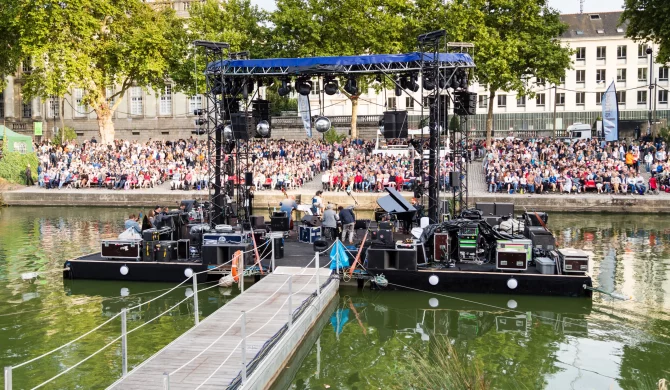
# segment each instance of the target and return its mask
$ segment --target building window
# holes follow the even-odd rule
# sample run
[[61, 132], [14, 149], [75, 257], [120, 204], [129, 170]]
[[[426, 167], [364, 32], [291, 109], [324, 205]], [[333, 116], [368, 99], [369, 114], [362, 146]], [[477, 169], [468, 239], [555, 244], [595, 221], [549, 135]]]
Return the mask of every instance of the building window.
[[596, 103], [597, 105], [601, 105], [602, 103], [602, 97], [604, 96], [604, 92], [597, 92], [596, 95]]
[[668, 91], [666, 90], [659, 90], [658, 93], [658, 103], [663, 104], [667, 104], [668, 102]]
[[4, 118], [5, 117], [4, 106], [4, 94], [1, 90], [0, 93], [0, 118]]
[[577, 92], [576, 95], [576, 105], [581, 106], [585, 105], [585, 92]]
[[32, 106], [31, 102], [27, 103], [23, 103], [22, 106], [22, 118], [31, 118], [32, 116]]
[[668, 67], [659, 67], [658, 77], [660, 81], [667, 81], [668, 79]]
[[171, 85], [166, 85], [161, 93], [160, 98], [160, 115], [172, 115], [172, 89]]
[[616, 81], [619, 82], [625, 82], [626, 80], [626, 74], [627, 70], [624, 68], [620, 68], [622, 69], [617, 69], [617, 76]]
[[617, 46], [617, 58], [620, 59], [626, 59], [627, 57], [627, 46], [625, 45], [621, 45]]
[[25, 59], [22, 64], [22, 73], [31, 73], [32, 69], [31, 62], [32, 62], [30, 57], [29, 57]]
[[606, 78], [606, 70], [604, 69], [597, 69], [596, 72], [596, 80], [598, 83], [605, 82]]
[[497, 106], [500, 107], [506, 107], [507, 97], [506, 95], [500, 95], [498, 96], [497, 97]]
[[647, 68], [638, 68], [638, 81], [645, 82], [647, 81]]
[[576, 48], [576, 59], [579, 60], [585, 60], [586, 54], [586, 48], [584, 47], [580, 47]]
[[626, 91], [618, 91], [617, 94], [617, 100], [618, 104], [623, 105], [627, 104], [626, 103]]
[[637, 91], [637, 103], [640, 104], [647, 104], [647, 91]]
[[638, 44], [638, 58], [646, 58], [647, 56], [646, 51], [648, 47], [648, 45], [646, 44]]
[[559, 76], [559, 85], [564, 85], [565, 83], [565, 76], [561, 76], [560, 78]]
[[86, 108], [84, 104], [83, 103], [83, 98], [84, 94], [83, 89], [78, 88], [74, 90], [75, 107], [74, 108], [75, 113], [74, 114], [75, 117], [84, 117], [86, 114]]
[[585, 70], [576, 70], [576, 82], [579, 83], [584, 83], [585, 81]]
[[488, 108], [488, 96], [484, 95], [479, 95], [478, 98], [478, 107], [481, 108]]
[[410, 110], [414, 109], [414, 99], [411, 97], [406, 97], [405, 100], [405, 105], [406, 109]]
[[555, 97], [556, 99], [556, 105], [559, 106], [564, 106], [565, 104], [565, 93], [556, 93]]
[[130, 91], [131, 101], [131, 115], [143, 115], [143, 100], [142, 91], [141, 87], [131, 87]]
[[311, 95], [317, 95], [317, 96], [321, 94], [320, 85], [319, 80], [317, 79], [313, 80], [311, 80], [312, 82], [312, 88], [310, 92]]
[[48, 104], [48, 112], [47, 114], [49, 118], [58, 118], [61, 116], [59, 115], [60, 111], [59, 100], [57, 96], [52, 95], [49, 99]]
[[396, 109], [396, 98], [394, 97], [389, 97], [391, 98], [387, 98], [387, 109]]
[[110, 108], [115, 104], [117, 97], [111, 97], [113, 96], [115, 92], [113, 87], [106, 87], [106, 100]]
[[543, 78], [537, 77], [536, 82], [537, 85], [544, 85], [546, 84], [546, 80]]
[[520, 107], [525, 107], [526, 105], [526, 96], [518, 96], [517, 99], [517, 106]]
[[202, 109], [202, 96], [200, 95], [196, 95], [198, 96], [193, 96], [189, 97], [189, 112], [190, 114], [194, 114], [195, 109]]
[[545, 94], [543, 93], [541, 93], [536, 95], [536, 106], [545, 106]]
[[595, 57], [599, 60], [604, 60], [606, 57], [606, 47], [604, 46], [598, 46], [597, 49], [597, 57]]

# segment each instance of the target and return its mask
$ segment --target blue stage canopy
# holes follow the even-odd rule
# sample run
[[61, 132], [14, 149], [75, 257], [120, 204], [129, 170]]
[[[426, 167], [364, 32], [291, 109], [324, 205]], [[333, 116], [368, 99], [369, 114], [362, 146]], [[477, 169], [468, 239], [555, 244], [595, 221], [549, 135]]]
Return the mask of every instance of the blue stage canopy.
[[[344, 74], [351, 73], [403, 72], [419, 70], [425, 62], [433, 62], [435, 55], [431, 53], [414, 52], [405, 54], [387, 54], [371, 55], [294, 58], [281, 58], [213, 61], [207, 67], [207, 73], [217, 73], [222, 71], [226, 74], [242, 76], [243, 75], [282, 75], [340, 73]], [[439, 53], [437, 58], [442, 68], [471, 68], [475, 66], [474, 62], [468, 53]]]

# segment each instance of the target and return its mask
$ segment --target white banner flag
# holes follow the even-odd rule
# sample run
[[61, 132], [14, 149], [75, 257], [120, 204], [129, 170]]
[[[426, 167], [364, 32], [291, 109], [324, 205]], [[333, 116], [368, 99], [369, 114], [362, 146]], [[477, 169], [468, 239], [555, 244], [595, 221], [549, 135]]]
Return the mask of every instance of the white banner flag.
[[311, 114], [309, 98], [308, 96], [304, 96], [299, 94], [298, 97], [298, 110], [303, 122], [304, 127], [308, 138], [312, 138], [311, 119]]

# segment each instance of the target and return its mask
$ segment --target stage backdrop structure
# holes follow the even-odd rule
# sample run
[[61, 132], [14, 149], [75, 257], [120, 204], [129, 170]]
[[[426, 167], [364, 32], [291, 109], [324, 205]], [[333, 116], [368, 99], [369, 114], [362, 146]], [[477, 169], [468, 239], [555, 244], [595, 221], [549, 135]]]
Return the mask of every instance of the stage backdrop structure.
[[[467, 173], [464, 164], [460, 164], [464, 144], [467, 140], [467, 115], [473, 115], [462, 107], [468, 106], [473, 94], [467, 92], [469, 73], [476, 66], [468, 52], [474, 48], [472, 44], [446, 42], [444, 30], [421, 35], [418, 41], [419, 51], [413, 53], [299, 58], [246, 59], [247, 53], [229, 53], [227, 44], [198, 41], [193, 45], [203, 48], [208, 61], [206, 69], [207, 90], [206, 95], [207, 108], [202, 113], [208, 117], [199, 123], [207, 129], [211, 188], [212, 220], [214, 224], [226, 223], [232, 216], [246, 222], [249, 216], [244, 213], [247, 192], [241, 180], [237, 184], [237, 200], [236, 215], [231, 214], [221, 179], [225, 160], [235, 159], [235, 178], [243, 177], [249, 166], [245, 146], [258, 124], [247, 123], [248, 132], [243, 131], [242, 121], [253, 121], [253, 116], [248, 115], [252, 101], [258, 98], [259, 87], [279, 83], [279, 95], [286, 96], [293, 90], [301, 94], [310, 93], [312, 79], [323, 80], [322, 95], [336, 93], [338, 84], [350, 93], [358, 91], [358, 78], [365, 75], [376, 75], [378, 80], [385, 78], [395, 85], [395, 92], [398, 97], [404, 93], [413, 98], [408, 91], [421, 92], [422, 99], [414, 104], [421, 107], [422, 119], [426, 108], [430, 113], [424, 116], [429, 125], [429, 142], [428, 215], [432, 222], [437, 222], [440, 214], [448, 210], [439, 210], [439, 178], [447, 172], [440, 173], [439, 150], [442, 141], [439, 129], [447, 121], [449, 101], [461, 118], [461, 131], [452, 135], [452, 161], [459, 161], [455, 169], [459, 169], [462, 178], [455, 204], [465, 208], [467, 204]], [[232, 139], [224, 139], [224, 129], [231, 124], [231, 114], [235, 114], [236, 131], [230, 132]], [[322, 125], [324, 112], [311, 116], [312, 120], [321, 119], [318, 125]], [[467, 97], [456, 101], [455, 95]], [[422, 152], [418, 158], [425, 159]]]

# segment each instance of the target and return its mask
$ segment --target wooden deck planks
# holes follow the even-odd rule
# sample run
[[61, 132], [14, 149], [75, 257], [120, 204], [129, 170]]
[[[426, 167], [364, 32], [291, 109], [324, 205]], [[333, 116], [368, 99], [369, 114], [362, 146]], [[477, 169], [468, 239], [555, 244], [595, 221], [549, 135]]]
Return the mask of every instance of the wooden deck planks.
[[[240, 372], [242, 360], [241, 351], [241, 321], [236, 321], [242, 310], [250, 310], [260, 304], [255, 310], [246, 313], [246, 359], [247, 363], [253, 359], [267, 341], [273, 336], [288, 322], [288, 309], [286, 302], [288, 295], [288, 277], [292, 274], [292, 305], [293, 311], [298, 307], [316, 291], [315, 269], [303, 269], [296, 267], [278, 267], [275, 273], [266, 276], [201, 322], [199, 326], [193, 328], [111, 386], [112, 389], [135, 390], [163, 389], [164, 372], [172, 372], [186, 363], [208, 347], [209, 349], [179, 371], [170, 376], [170, 389], [194, 389], [201, 385], [200, 389], [225, 388]], [[325, 283], [330, 275], [330, 270], [321, 268], [318, 272], [321, 284]], [[215, 343], [216, 339], [230, 326], [230, 330]]]

